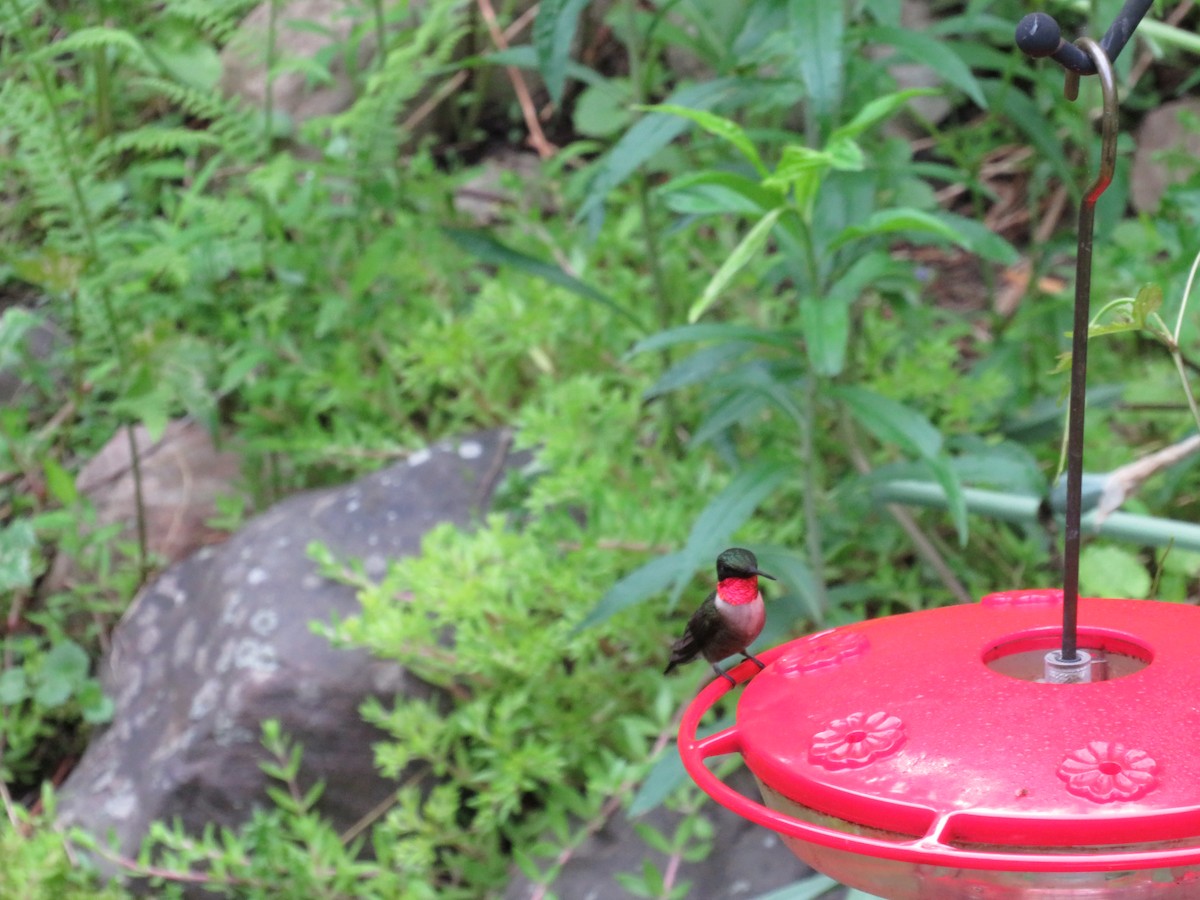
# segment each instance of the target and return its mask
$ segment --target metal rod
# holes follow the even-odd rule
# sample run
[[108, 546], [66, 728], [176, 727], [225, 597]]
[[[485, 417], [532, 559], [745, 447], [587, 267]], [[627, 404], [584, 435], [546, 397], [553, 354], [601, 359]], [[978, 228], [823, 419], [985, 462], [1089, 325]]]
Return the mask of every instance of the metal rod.
[[[1035, 57], [1049, 56], [1069, 71], [1081, 75], [1096, 74], [1097, 69], [1090, 55], [1079, 46], [1062, 40], [1060, 27], [1055, 19], [1046, 13], [1035, 13], [1025, 16], [1016, 28], [1016, 42], [1019, 48], [1028, 55]], [[1099, 43], [1111, 63], [1115, 61], [1152, 5], [1153, 0], [1127, 0]]]
[[[1086, 397], [1086, 378], [1095, 203], [1112, 180], [1116, 159], [1117, 94], [1114, 74], [1108, 57], [1100, 45], [1090, 38], [1081, 38], [1077, 43], [1093, 59], [1103, 95], [1103, 110], [1101, 118], [1102, 141], [1099, 174], [1087, 190], [1080, 206], [1078, 225], [1076, 275], [1067, 435], [1067, 484], [1063, 585], [1063, 626], [1061, 659], [1068, 661], [1076, 660], [1076, 649], [1082, 504], [1083, 445]], [[1068, 71], [1065, 91], [1070, 100], [1077, 96], [1079, 74]]]

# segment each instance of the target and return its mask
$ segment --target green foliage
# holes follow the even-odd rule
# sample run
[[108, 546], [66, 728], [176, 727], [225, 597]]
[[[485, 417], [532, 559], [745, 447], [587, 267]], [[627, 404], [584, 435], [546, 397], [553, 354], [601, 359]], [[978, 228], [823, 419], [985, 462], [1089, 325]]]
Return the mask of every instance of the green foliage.
[[[47, 746], [71, 748], [109, 712], [88, 660], [152, 561], [124, 562], [116, 529], [99, 530], [73, 479], [78, 465], [122, 427], [139, 422], [155, 433], [182, 414], [238, 441], [247, 458], [247, 494], [220, 503], [224, 523], [292, 488], [340, 480], [448, 432], [509, 423], [535, 462], [504, 485], [497, 514], [470, 533], [436, 529], [417, 558], [396, 562], [378, 583], [347, 561], [319, 558], [360, 591], [362, 615], [323, 627], [338, 641], [371, 649], [439, 689], [438, 700], [374, 702], [365, 713], [390, 736], [375, 749], [381, 771], [399, 779], [394, 807], [360, 833], [338, 836], [313, 810], [321, 786], [301, 783], [301, 751], [270, 725], [263, 729], [274, 803], [239, 831], [192, 835], [160, 822], [140, 859], [118, 861], [170, 897], [195, 880], [237, 897], [475, 897], [495, 893], [513, 865], [549, 890], [570, 853], [623, 806], [697, 808], [665, 739], [693, 681], [659, 677], [666, 645], [709, 582], [713, 555], [732, 542], [750, 545], [781, 582], [771, 589], [767, 643], [810, 628], [944, 602], [953, 588], [968, 595], [1052, 579], [1046, 534], [967, 514], [967, 485], [1023, 496], [1045, 493], [1059, 427], [1066, 296], [1029, 298], [1011, 319], [938, 301], [923, 259], [980, 258], [986, 269], [1013, 263], [1013, 248], [978, 222], [995, 195], [983, 171], [998, 145], [1031, 145], [1034, 159], [1015, 163], [1035, 199], [1065, 181], [1072, 196], [1092, 138], [1087, 118], [1061, 98], [1061, 74], [1015, 58], [1010, 25], [1024, 10], [1011, 0], [965, 4], [920, 32], [903, 28], [895, 2], [612, 3], [601, 23], [607, 53], [594, 54], [593, 3], [544, 0], [527, 44], [454, 64], [455, 49], [471, 43], [470, 2], [348, 4], [350, 36], [312, 59], [284, 58], [273, 35], [241, 44], [271, 72], [327, 84], [343, 62], [358, 99], [342, 113], [301, 124], [285, 120], [272, 95], [256, 110], [221, 96], [219, 54], [251, 0], [63, 4], [0, 0], [3, 206], [0, 276], [43, 303], [0, 315], [0, 367], [21, 367], [26, 389], [0, 412], [0, 587], [10, 597], [0, 676], [5, 780], [29, 796], [50, 767]], [[1175, 438], [1184, 425], [1137, 417], [1127, 407], [1164, 401], [1187, 365], [1198, 335], [1184, 317], [1186, 263], [1200, 241], [1195, 184], [1174, 191], [1158, 216], [1120, 222], [1101, 206], [1096, 296], [1119, 297], [1095, 315], [1093, 336], [1148, 334], [1169, 352], [1145, 361], [1118, 339], [1093, 356], [1094, 378], [1121, 386], [1089, 421], [1089, 458], [1113, 468], [1142, 446]], [[556, 113], [545, 126], [568, 144], [535, 183], [512, 178], [500, 226], [469, 231], [452, 209], [463, 158], [516, 119], [515, 106], [482, 109], [501, 65], [538, 69]], [[1097, 544], [1085, 557], [1084, 582], [1101, 592], [1188, 598], [1200, 568], [1189, 554], [1148, 555]], [[2, 834], [9, 878], [30, 896], [90, 896], [53, 830], [33, 817]], [[712, 837], [688, 814], [674, 833], [641, 827], [648, 861], [620, 877], [620, 889], [640, 896], [683, 896], [668, 864], [705, 853]], [[941, 568], [877, 507], [875, 488], [912, 479], [937, 483], [947, 506], [914, 519]], [[1183, 467], [1139, 498], [1149, 510], [1195, 506], [1196, 473]], [[37, 591], [54, 549], [93, 573], [48, 598]], [[43, 322], [62, 330], [69, 352], [40, 363], [21, 348]], [[922, 63], [941, 83], [936, 90], [901, 89], [888, 67], [893, 60]], [[421, 115], [450, 86], [452, 136], [423, 136]], [[1070, 239], [1027, 249], [1035, 275], [1056, 274]], [[924, 118], [930, 98], [952, 107], [941, 126]], [[786, 896], [819, 896], [829, 885], [816, 878]], [[954, 212], [943, 205], [945, 186], [962, 186]]]

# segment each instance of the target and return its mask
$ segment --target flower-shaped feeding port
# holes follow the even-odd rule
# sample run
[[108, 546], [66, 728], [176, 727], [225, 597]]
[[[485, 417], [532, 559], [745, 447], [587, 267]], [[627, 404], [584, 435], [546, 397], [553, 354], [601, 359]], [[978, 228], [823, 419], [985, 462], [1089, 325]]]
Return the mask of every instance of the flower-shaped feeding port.
[[824, 730], [814, 736], [809, 751], [810, 760], [828, 769], [853, 768], [864, 766], [899, 749], [906, 737], [902, 719], [884, 712], [867, 713], [855, 712], [846, 717], [830, 721]]
[[1058, 774], [1066, 783], [1067, 790], [1076, 795], [1101, 803], [1132, 800], [1141, 797], [1157, 786], [1157, 762], [1144, 751], [1113, 742], [1091, 741], [1086, 747], [1069, 752], [1058, 768]]
[[869, 646], [868, 638], [856, 632], [839, 630], [832, 630], [810, 637], [800, 642], [798, 646], [776, 662], [776, 670], [787, 676], [800, 675], [816, 670], [839, 665], [866, 652]]

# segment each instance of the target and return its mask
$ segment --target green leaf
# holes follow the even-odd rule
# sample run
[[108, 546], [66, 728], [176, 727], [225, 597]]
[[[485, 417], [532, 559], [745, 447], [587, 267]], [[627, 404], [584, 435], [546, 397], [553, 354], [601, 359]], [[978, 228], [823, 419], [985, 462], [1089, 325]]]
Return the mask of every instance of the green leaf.
[[816, 579], [807, 561], [790, 548], [771, 545], [755, 545], [755, 551], [763, 569], [776, 576], [780, 583], [790, 589], [803, 604], [809, 618], [818, 625], [823, 622], [825, 613], [819, 601], [820, 593]]
[[[576, 222], [596, 216], [601, 212], [603, 203], [611, 191], [621, 184], [636, 170], [686, 130], [689, 121], [680, 117], [658, 113], [645, 117], [632, 126], [609, 152], [597, 163], [584, 200], [575, 216]], [[725, 98], [738, 82], [734, 79], [724, 78], [685, 87], [673, 92], [667, 99], [667, 105], [705, 109], [712, 107]]]
[[43, 321], [31, 312], [19, 306], [12, 306], [0, 312], [0, 368], [10, 368], [19, 364], [25, 352], [26, 336]]
[[734, 533], [749, 519], [761, 504], [782, 485], [791, 472], [791, 466], [781, 461], [761, 461], [739, 471], [725, 488], [711, 500], [694, 522], [686, 544], [682, 552], [684, 569], [682, 574], [676, 580], [669, 602], [672, 607], [676, 605], [692, 574], [704, 564], [711, 566], [717, 554], [727, 546]]
[[925, 416], [896, 401], [882, 396], [864, 388], [848, 387], [835, 387], [835, 394], [863, 427], [883, 443], [898, 446], [905, 451], [930, 461], [938, 455], [942, 447], [942, 436]]
[[74, 685], [80, 683], [86, 678], [90, 663], [87, 653], [79, 644], [69, 639], [61, 639], [53, 645], [43, 658], [39, 676], [52, 675], [66, 679]]
[[865, 40], [890, 45], [913, 62], [926, 66], [948, 83], [962, 91], [981, 109], [987, 109], [987, 102], [981, 87], [969, 68], [953, 50], [946, 40], [933, 37], [922, 31], [897, 27], [877, 27], [866, 31]]
[[767, 175], [767, 170], [752, 141], [741, 126], [731, 120], [705, 110], [682, 106], [675, 104], [658, 104], [658, 105], [639, 107], [644, 110], [680, 116], [690, 120], [709, 133], [728, 142], [736, 149], [753, 165], [760, 175]]
[[845, 27], [844, 3], [825, 0], [788, 0], [788, 10], [792, 44], [806, 92], [807, 113], [823, 123], [830, 121], [841, 104], [844, 67], [844, 50], [843, 39]]
[[758, 221], [726, 259], [714, 275], [701, 296], [693, 305], [688, 313], [688, 321], [694, 323], [705, 313], [736, 274], [742, 270], [766, 243], [770, 233], [780, 215], [786, 210], [783, 206], [770, 211]]
[[13, 705], [25, 701], [29, 696], [29, 687], [25, 671], [20, 668], [11, 668], [0, 673], [0, 705], [5, 706]]
[[6, 526], [0, 529], [0, 594], [31, 587], [34, 579], [33, 568], [34, 551], [37, 544], [36, 534], [31, 523], [25, 519], [15, 519]]
[[1163, 299], [1163, 293], [1160, 285], [1153, 283], [1142, 285], [1133, 303], [1133, 318], [1138, 328], [1144, 328], [1149, 316], [1157, 311], [1162, 307]]
[[575, 628], [577, 632], [601, 623], [622, 611], [665, 591], [679, 578], [683, 561], [683, 554], [676, 552], [653, 559], [620, 580], [607, 591], [596, 605]]
[[47, 457], [43, 462], [43, 470], [48, 492], [64, 507], [71, 507], [79, 500], [74, 477], [54, 459]]
[[840, 374], [844, 366], [846, 352], [849, 341], [851, 318], [851, 304], [843, 300], [826, 297], [805, 296], [800, 300], [800, 313], [808, 359], [817, 374], [830, 377]]
[[494, 265], [511, 267], [564, 288], [583, 298], [599, 304], [622, 316], [643, 331], [645, 326], [635, 315], [602, 292], [569, 274], [558, 267], [542, 261], [509, 247], [487, 234], [474, 230], [451, 228], [443, 228], [444, 233], [462, 249], [484, 262]]
[[977, 220], [947, 212], [939, 211], [934, 215], [956, 234], [955, 243], [962, 247], [991, 261], [1007, 266], [1015, 264], [1020, 259], [1020, 254], [1012, 244]]
[[823, 297], [806, 297], [801, 299], [800, 312], [808, 358], [817, 374], [832, 377], [841, 374], [849, 341], [852, 306], [872, 282], [884, 276], [890, 268], [890, 258], [883, 252], [873, 252], [857, 259], [841, 277], [832, 285]]
[[739, 358], [746, 353], [749, 348], [747, 344], [729, 341], [719, 343], [701, 348], [673, 365], [649, 388], [643, 394], [643, 399], [648, 400], [696, 384], [710, 380], [723, 371], [729, 363]]
[[1132, 553], [1119, 547], [1093, 544], [1083, 550], [1080, 559], [1080, 584], [1082, 592], [1088, 596], [1111, 598], [1128, 598], [1143, 599], [1149, 595], [1152, 579], [1142, 562]]
[[850, 121], [836, 129], [830, 136], [831, 142], [837, 139], [853, 139], [880, 122], [892, 116], [911, 99], [918, 96], [936, 95], [941, 92], [934, 89], [922, 88], [913, 88], [887, 94], [870, 101], [861, 108]]
[[961, 483], [950, 459], [944, 453], [925, 460], [945, 494], [948, 510], [955, 526], [960, 545], [966, 547], [968, 536], [967, 505]]
[[[782, 204], [786, 198], [783, 191], [770, 189], [758, 181], [737, 173], [707, 170], [702, 172], [686, 173], [671, 180], [660, 188], [659, 192], [673, 209], [679, 209], [677, 195], [703, 188], [722, 192], [708, 196], [726, 197], [724, 204], [712, 211], [729, 212], [747, 215], [759, 215]], [[703, 212], [700, 210], [688, 210], [683, 212]]]
[[903, 233], [907, 235], [926, 234], [965, 247], [965, 240], [960, 233], [936, 215], [919, 209], [901, 207], [876, 211], [870, 216], [864, 224], [849, 226], [836, 235], [830, 245], [831, 250], [839, 248], [852, 241], [874, 236], [896, 233]]
[[794, 349], [796, 336], [787, 330], [762, 328], [743, 324], [705, 322], [679, 326], [661, 331], [641, 340], [626, 354], [626, 359], [642, 353], [660, 350], [681, 344], [708, 341], [746, 341], [788, 349]]
[[542, 0], [533, 28], [533, 43], [536, 51], [539, 71], [545, 83], [553, 103], [559, 105], [565, 84], [568, 63], [580, 13], [588, 4], [589, 0]]

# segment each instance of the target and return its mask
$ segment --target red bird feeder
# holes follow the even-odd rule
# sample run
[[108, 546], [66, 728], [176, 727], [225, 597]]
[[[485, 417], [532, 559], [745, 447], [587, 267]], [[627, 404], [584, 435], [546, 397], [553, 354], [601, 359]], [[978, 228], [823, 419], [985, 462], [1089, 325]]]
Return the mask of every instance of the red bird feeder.
[[[681, 727], [679, 748], [689, 774], [711, 797], [740, 815], [774, 830], [804, 862], [840, 881], [890, 900], [1009, 900], [1013, 898], [1143, 898], [1200, 899], [1200, 670], [1195, 658], [1200, 608], [1143, 601], [1087, 599], [1080, 602], [1079, 646], [1090, 656], [1091, 683], [1050, 683], [1042, 680], [1044, 655], [1061, 641], [1062, 591], [1028, 590], [988, 595], [977, 605], [950, 607], [865, 622], [804, 637], [762, 654], [765, 671], [745, 663], [733, 675], [750, 679], [738, 703], [736, 725], [702, 739], [695, 737], [700, 719], [731, 687], [720, 678], [705, 688], [688, 709]], [[739, 752], [760, 786], [765, 806], [735, 792], [707, 770], [705, 758]]]
[[[1149, 0], [1129, 0], [1103, 42], [1062, 43], [1055, 21], [1040, 13], [1021, 22], [1017, 42], [1028, 52], [1052, 56], [1069, 69], [1067, 91], [1073, 100], [1079, 74], [1098, 74], [1104, 94], [1102, 170], [1081, 204], [1068, 436], [1067, 496], [1063, 588], [994, 593], [974, 605], [943, 608], [850, 625], [808, 636], [761, 654], [765, 670], [744, 663], [731, 673], [744, 686], [734, 725], [705, 738], [696, 737], [700, 719], [732, 686], [721, 678], [704, 688], [684, 715], [678, 744], [686, 769], [697, 784], [722, 805], [779, 833], [788, 847], [812, 867], [842, 882], [890, 900], [1013, 900], [1020, 898], [1195, 900], [1200, 897], [1200, 671], [1197, 656], [1200, 609], [1178, 604], [1078, 597], [1084, 393], [1094, 204], [1113, 176], [1117, 98], [1110, 64], [1149, 7]], [[762, 803], [735, 792], [707, 769], [706, 758], [739, 753], [761, 787]]]

